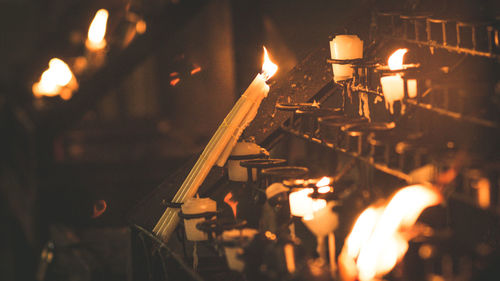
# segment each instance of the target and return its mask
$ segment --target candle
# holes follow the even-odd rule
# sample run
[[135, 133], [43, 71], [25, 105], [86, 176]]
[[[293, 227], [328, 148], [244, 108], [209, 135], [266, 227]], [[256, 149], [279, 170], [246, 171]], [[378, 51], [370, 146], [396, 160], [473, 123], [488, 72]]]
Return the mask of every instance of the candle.
[[[230, 156], [227, 162], [228, 176], [229, 180], [233, 181], [242, 182], [247, 182], [248, 176], [247, 169], [241, 166], [240, 165], [241, 160], [232, 160]], [[234, 147], [231, 153], [231, 156], [249, 156], [254, 155], [255, 157], [260, 154], [266, 151], [257, 144], [249, 142], [238, 142]], [[253, 170], [253, 178], [256, 178], [256, 170]], [[252, 159], [251, 157], [247, 159]]]
[[273, 197], [279, 194], [288, 192], [290, 190], [281, 183], [274, 183], [267, 187], [265, 193], [266, 193], [266, 197], [268, 200]]
[[[394, 75], [391, 75], [379, 78], [381, 84], [386, 106], [392, 114], [394, 113], [393, 106], [394, 102], [404, 99], [404, 80], [399, 73]], [[390, 70], [403, 70], [403, 58], [408, 49], [398, 49], [389, 57], [388, 61], [388, 65]], [[413, 98], [417, 96], [417, 79], [407, 79], [407, 85], [408, 97]]]
[[332, 211], [332, 207], [334, 206], [334, 202], [325, 203], [320, 205], [324, 206], [313, 210], [313, 214], [311, 218], [305, 217], [302, 220], [308, 228], [317, 238], [317, 251], [321, 259], [326, 260], [326, 255], [324, 243], [325, 237], [331, 233], [335, 230], [338, 224], [338, 218], [337, 214]]
[[[264, 47], [264, 54], [263, 73], [257, 75], [250, 85], [237, 102], [233, 108], [226, 117], [208, 144], [205, 148], [194, 166], [173, 198], [172, 202], [184, 202], [195, 195], [199, 187], [215, 164], [222, 166], [232, 150], [237, 140], [247, 125], [252, 121], [256, 114], [262, 100], [269, 93], [269, 87], [265, 82], [274, 75], [278, 67], [270, 61], [267, 52]], [[168, 240], [175, 228], [178, 222], [177, 210], [168, 207], [152, 231], [165, 240]]]
[[308, 195], [314, 192], [313, 188], [300, 188], [290, 193], [289, 197], [290, 211], [292, 215], [299, 217], [304, 217], [304, 219], [311, 219], [315, 210], [318, 210], [326, 205], [326, 201], [323, 199], [313, 199]]
[[[358, 59], [363, 57], [363, 41], [359, 39], [356, 35], [337, 35], [334, 39], [330, 41], [331, 58], [339, 60], [347, 60]], [[332, 65], [334, 76], [334, 80], [335, 82], [352, 78], [353, 72], [353, 68], [349, 65], [334, 64]]]
[[[208, 212], [216, 212], [216, 202], [209, 198], [191, 198], [183, 204], [181, 208], [183, 214], [190, 215], [200, 214]], [[206, 220], [205, 218], [196, 218], [192, 219], [184, 219], [184, 223], [186, 235], [189, 241], [203, 241], [208, 239], [208, 235], [204, 232], [197, 229], [196, 226], [197, 224]]]
[[77, 81], [69, 67], [65, 62], [57, 58], [54, 58], [49, 61], [49, 68], [43, 72], [40, 78], [39, 82], [34, 83], [32, 89], [34, 96], [38, 97], [45, 96], [55, 96], [60, 95], [61, 98], [66, 100], [72, 97], [72, 92], [78, 88], [78, 84]]
[[245, 263], [240, 257], [244, 252], [243, 248], [247, 246], [253, 239], [258, 232], [257, 230], [248, 228], [244, 229], [235, 229], [224, 231], [222, 235], [223, 242], [227, 242], [229, 245], [224, 246], [224, 250], [228, 267], [232, 270], [240, 272], [244, 271]]

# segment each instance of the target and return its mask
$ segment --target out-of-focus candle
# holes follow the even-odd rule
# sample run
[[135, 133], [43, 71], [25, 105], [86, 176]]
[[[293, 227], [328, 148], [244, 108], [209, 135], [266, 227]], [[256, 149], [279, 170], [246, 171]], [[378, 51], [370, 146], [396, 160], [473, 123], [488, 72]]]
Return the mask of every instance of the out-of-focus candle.
[[[337, 35], [334, 39], [330, 41], [331, 59], [345, 60], [358, 59], [363, 57], [363, 41], [359, 39], [359, 37], [355, 35]], [[353, 74], [353, 69], [350, 65], [332, 64], [335, 82], [352, 78]]]
[[272, 184], [266, 188], [266, 198], [269, 199], [281, 193], [285, 193], [288, 192], [289, 188], [285, 187], [282, 183], [274, 183]]
[[88, 37], [86, 42], [86, 46], [89, 50], [94, 51], [101, 50], [106, 46], [106, 42], [105, 38], [107, 21], [109, 15], [107, 9], [99, 9], [96, 13], [94, 18], [91, 23], [89, 27], [88, 33]]
[[331, 232], [335, 230], [338, 224], [338, 218], [337, 214], [332, 211], [333, 205], [334, 207], [334, 202], [328, 202], [325, 206], [313, 212], [313, 217], [310, 219], [303, 218], [303, 221], [310, 231], [317, 236], [324, 237]]
[[[187, 215], [201, 214], [208, 212], [216, 212], [216, 201], [209, 198], [190, 198], [183, 204], [181, 208], [183, 213]], [[199, 223], [205, 221], [205, 218], [196, 218], [192, 219], [184, 219], [184, 223], [186, 235], [189, 241], [203, 241], [208, 239], [208, 235], [204, 232], [197, 229], [196, 226]]]
[[243, 229], [235, 229], [224, 231], [222, 235], [223, 242], [234, 243], [233, 245], [228, 245], [224, 246], [224, 249], [228, 266], [232, 270], [240, 272], [244, 270], [245, 265], [244, 261], [240, 257], [244, 252], [243, 248], [249, 244], [253, 239], [258, 232], [257, 230], [248, 228]]
[[[228, 176], [230, 181], [246, 182], [248, 178], [247, 169], [240, 166], [241, 160], [232, 160], [231, 156], [244, 156], [257, 155], [263, 152], [263, 148], [258, 145], [254, 143], [248, 142], [238, 142], [233, 149], [229, 158], [227, 162]], [[254, 169], [253, 173], [253, 177], [256, 178], [256, 172]]]
[[314, 199], [308, 196], [315, 191], [311, 188], [302, 188], [290, 193], [289, 197], [290, 209], [291, 214], [298, 217], [304, 217], [304, 219], [312, 219], [314, 211], [326, 206], [326, 201], [323, 199]]

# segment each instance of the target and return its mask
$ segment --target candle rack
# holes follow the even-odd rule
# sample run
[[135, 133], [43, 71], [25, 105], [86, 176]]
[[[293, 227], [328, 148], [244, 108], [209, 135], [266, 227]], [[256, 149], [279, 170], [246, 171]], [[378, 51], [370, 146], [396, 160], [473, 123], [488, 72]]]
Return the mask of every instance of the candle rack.
[[[379, 12], [377, 15], [378, 25], [381, 30], [388, 31], [389, 37], [410, 43], [433, 48], [443, 49], [452, 52], [490, 58], [500, 60], [498, 39], [499, 33], [499, 28], [498, 21], [482, 22], [465, 21], [438, 17], [427, 14], [423, 14], [405, 15], [399, 12]], [[479, 34], [486, 34], [487, 42], [479, 42]], [[403, 25], [402, 30], [395, 27], [399, 24]], [[389, 22], [387, 22], [386, 18], [389, 18]]]

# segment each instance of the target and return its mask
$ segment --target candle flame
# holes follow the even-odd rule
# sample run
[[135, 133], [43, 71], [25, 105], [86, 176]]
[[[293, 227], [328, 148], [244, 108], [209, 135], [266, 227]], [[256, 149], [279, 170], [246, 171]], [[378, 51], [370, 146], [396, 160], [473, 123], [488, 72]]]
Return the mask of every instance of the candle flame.
[[403, 69], [403, 60], [404, 56], [408, 51], [408, 49], [398, 49], [389, 57], [388, 61], [389, 69], [392, 70], [399, 70]]
[[263, 46], [264, 52], [264, 61], [262, 67], [262, 71], [266, 80], [268, 80], [277, 72], [278, 68], [278, 66], [271, 61], [268, 54], [267, 49], [264, 47]]
[[232, 200], [233, 196], [232, 192], [227, 193], [224, 199], [224, 202], [228, 204], [231, 208], [233, 212], [234, 217], [236, 218], [237, 212], [237, 208], [238, 202]]
[[327, 186], [331, 184], [331, 179], [332, 178], [324, 176], [326, 177], [322, 177], [316, 184], [317, 187], [320, 187]]
[[[43, 72], [41, 76], [40, 81], [34, 84], [32, 89], [35, 96], [55, 96], [60, 95], [63, 91], [65, 87], [68, 87], [70, 92], [77, 88], [77, 84], [73, 74], [68, 65], [63, 61], [57, 58], [54, 58], [49, 61], [49, 68]], [[68, 97], [68, 93], [65, 93], [64, 97]]]
[[[391, 271], [398, 261], [402, 259], [408, 248], [408, 242], [411, 237], [405, 234], [411, 229], [422, 212], [428, 207], [439, 204], [442, 199], [437, 190], [431, 187], [420, 185], [413, 185], [399, 190], [386, 205], [378, 208], [372, 206], [368, 208], [360, 215], [346, 241], [346, 245], [343, 250], [344, 258], [354, 261], [358, 277], [360, 281], [370, 280], [383, 275]], [[345, 263], [349, 264], [349, 260]]]
[[91, 50], [98, 50], [103, 49], [106, 45], [106, 41], [104, 38], [106, 31], [106, 27], [109, 14], [106, 9], [101, 9], [97, 11], [95, 16], [90, 25], [88, 32], [88, 38], [86, 42], [87, 48]]

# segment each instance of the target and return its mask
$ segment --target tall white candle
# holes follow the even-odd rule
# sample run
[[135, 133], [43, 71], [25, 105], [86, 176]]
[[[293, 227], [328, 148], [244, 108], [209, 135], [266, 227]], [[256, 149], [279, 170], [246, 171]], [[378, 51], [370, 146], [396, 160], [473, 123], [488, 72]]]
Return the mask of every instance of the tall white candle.
[[[359, 39], [359, 37], [355, 35], [337, 35], [334, 39], [330, 41], [331, 58], [341, 60], [348, 60], [362, 58], [363, 56], [363, 41]], [[353, 68], [349, 65], [334, 64], [332, 65], [334, 76], [334, 80], [335, 82], [352, 78], [353, 74]]]
[[[274, 75], [278, 67], [270, 61], [267, 51], [264, 49], [263, 73], [257, 75], [250, 85], [237, 102], [233, 108], [226, 117], [202, 153], [194, 166], [173, 198], [172, 202], [184, 202], [195, 195], [198, 189], [216, 162], [221, 166], [224, 164], [242, 131], [251, 121], [255, 115], [262, 99], [268, 95], [269, 87], [265, 82]], [[179, 220], [176, 209], [168, 208], [155, 226], [153, 231], [163, 239], [167, 241], [177, 225]]]

